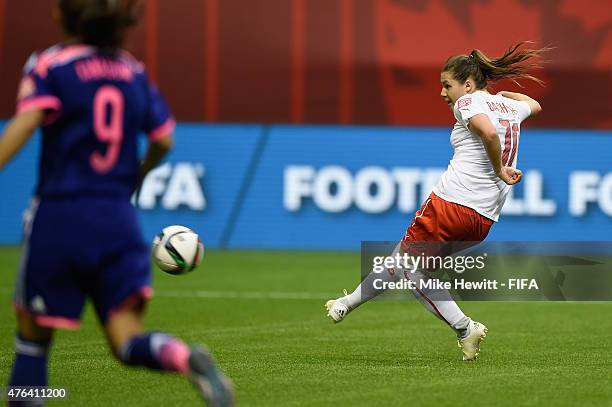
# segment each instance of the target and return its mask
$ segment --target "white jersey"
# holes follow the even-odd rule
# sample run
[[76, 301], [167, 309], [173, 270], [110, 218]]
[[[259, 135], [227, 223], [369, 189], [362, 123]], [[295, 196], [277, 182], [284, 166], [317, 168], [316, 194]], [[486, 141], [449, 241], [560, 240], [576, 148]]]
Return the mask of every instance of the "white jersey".
[[451, 144], [455, 152], [446, 171], [441, 178], [433, 192], [444, 200], [462, 205], [473, 209], [480, 214], [497, 222], [510, 187], [495, 174], [481, 138], [468, 129], [469, 119], [478, 114], [486, 114], [496, 129], [500, 140], [502, 152], [502, 166], [516, 167], [519, 143], [520, 125], [531, 113], [530, 107], [526, 102], [518, 101], [483, 91], [478, 91], [459, 97], [454, 106], [454, 115], [457, 120], [451, 134]]

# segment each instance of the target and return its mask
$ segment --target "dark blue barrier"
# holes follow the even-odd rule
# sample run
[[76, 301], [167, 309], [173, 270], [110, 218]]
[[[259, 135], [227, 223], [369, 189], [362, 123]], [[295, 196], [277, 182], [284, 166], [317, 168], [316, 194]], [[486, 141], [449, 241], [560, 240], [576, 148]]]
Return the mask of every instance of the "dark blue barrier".
[[[224, 125], [199, 125], [183, 124], [178, 127], [176, 148], [165, 163], [147, 178], [139, 202], [145, 236], [149, 239], [166, 224], [184, 224], [197, 230], [209, 247], [327, 249], [358, 249], [361, 240], [395, 240], [401, 238], [413, 215], [446, 167], [453, 152], [449, 143], [449, 128], [429, 128]], [[547, 131], [526, 129], [521, 136], [518, 165], [525, 173], [524, 181], [515, 188], [505, 207], [500, 222], [493, 227], [490, 240], [610, 240], [612, 225], [612, 133], [588, 131]], [[26, 206], [35, 181], [38, 141], [32, 141], [8, 168], [0, 174], [0, 222], [0, 244], [13, 244], [20, 240], [21, 213]]]

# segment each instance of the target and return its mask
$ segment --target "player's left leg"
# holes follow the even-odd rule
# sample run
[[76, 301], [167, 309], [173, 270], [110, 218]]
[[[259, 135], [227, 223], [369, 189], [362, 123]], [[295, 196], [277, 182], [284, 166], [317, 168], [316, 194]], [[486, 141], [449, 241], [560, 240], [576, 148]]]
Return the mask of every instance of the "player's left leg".
[[189, 348], [181, 341], [161, 332], [144, 332], [142, 320], [143, 306], [140, 304], [115, 312], [108, 320], [104, 326], [104, 331], [113, 354], [119, 361], [128, 365], [147, 367], [153, 369], [177, 372], [186, 375], [188, 371]]
[[233, 391], [230, 382], [216, 367], [211, 357], [206, 350], [198, 347], [189, 348], [183, 341], [163, 332], [146, 332], [143, 327], [143, 318], [147, 300], [153, 295], [150, 286], [151, 273], [148, 248], [146, 244], [139, 242], [139, 236], [126, 236], [120, 251], [109, 249], [103, 262], [105, 267], [97, 271], [91, 278], [92, 282], [89, 286], [89, 292], [113, 353], [118, 360], [127, 365], [144, 367], [161, 371], [174, 372], [184, 375], [196, 386], [202, 396], [209, 404], [217, 406], [233, 406]]
[[144, 305], [142, 302], [113, 313], [103, 327], [112, 350], [117, 359], [126, 365], [146, 367], [152, 369], [179, 373], [187, 377], [198, 389], [200, 393], [209, 405], [220, 406], [233, 406], [233, 389], [231, 383], [217, 367], [207, 350], [199, 347], [188, 348], [186, 344], [180, 340], [165, 333], [159, 332], [144, 332], [142, 324]]
[[[349, 295], [345, 290], [345, 296], [335, 299], [326, 302], [325, 307], [328, 312], [328, 316], [335, 322], [340, 322], [353, 310], [362, 304], [374, 298], [383, 293], [386, 290], [378, 287], [386, 286], [386, 283], [397, 281], [402, 278], [402, 270], [385, 268], [385, 270], [381, 273], [370, 272], [355, 289]], [[429, 227], [423, 228], [420, 226], [425, 222], [427, 218], [435, 214], [435, 206], [439, 198], [432, 194], [415, 214], [415, 218], [412, 221], [406, 235], [411, 231], [422, 229], [420, 239], [425, 240], [440, 240], [440, 236], [431, 236], [429, 232], [436, 228]], [[391, 257], [395, 257], [402, 249], [402, 244], [406, 238], [406, 236], [403, 241], [398, 243], [391, 254]], [[429, 310], [435, 314], [435, 310], [429, 306], [428, 302], [422, 302]], [[375, 284], [376, 280], [380, 280], [380, 284]], [[414, 240], [414, 231], [413, 235], [411, 239]], [[436, 198], [436, 202], [432, 201]]]
[[[47, 368], [48, 362], [48, 356], [54, 329], [42, 327], [37, 325], [33, 316], [26, 313], [17, 313], [18, 332], [15, 344], [15, 359], [10, 377], [9, 386], [47, 386], [48, 382]], [[18, 401], [9, 405], [14, 406], [21, 405]]]

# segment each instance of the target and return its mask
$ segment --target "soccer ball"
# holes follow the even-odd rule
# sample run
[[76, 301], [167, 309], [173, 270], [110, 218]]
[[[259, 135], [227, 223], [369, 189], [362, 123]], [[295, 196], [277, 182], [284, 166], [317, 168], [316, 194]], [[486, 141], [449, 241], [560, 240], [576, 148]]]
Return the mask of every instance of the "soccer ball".
[[163, 271], [175, 275], [187, 273], [195, 269], [200, 263], [203, 257], [204, 249], [203, 245], [198, 236], [194, 231], [186, 227], [178, 225], [172, 225], [164, 228], [154, 239], [152, 245], [152, 256], [154, 263]]

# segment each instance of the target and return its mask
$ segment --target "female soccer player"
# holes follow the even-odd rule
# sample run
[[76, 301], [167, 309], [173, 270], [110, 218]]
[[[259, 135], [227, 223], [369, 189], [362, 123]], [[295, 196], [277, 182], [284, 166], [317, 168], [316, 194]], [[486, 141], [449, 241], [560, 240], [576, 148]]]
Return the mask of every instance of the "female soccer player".
[[[437, 242], [439, 251], [431, 254], [431, 243], [427, 255], [447, 255], [453, 252], [452, 242], [478, 242], [484, 240], [494, 222], [498, 221], [499, 215], [511, 185], [521, 182], [522, 172], [516, 168], [521, 121], [540, 113], [542, 109], [537, 101], [523, 94], [504, 91], [494, 95], [487, 91], [488, 83], [502, 79], [528, 79], [543, 83], [527, 73], [532, 68], [539, 67], [539, 63], [521, 63], [539, 55], [549, 49], [521, 49], [522, 42], [509, 48], [501, 57], [491, 59], [479, 50], [474, 50], [468, 55], [457, 55], [448, 59], [441, 72], [442, 91], [440, 95], [449, 106], [457, 120], [451, 134], [451, 143], [454, 149], [454, 156], [438, 184], [415, 216], [402, 240], [393, 253], [404, 252], [410, 253], [412, 248], [423, 247], [423, 242]], [[428, 278], [421, 270], [406, 270], [388, 269], [380, 273], [370, 273], [352, 293], [326, 303], [328, 314], [336, 323], [342, 321], [350, 311], [383, 292], [381, 283], [403, 278], [413, 281], [417, 287], [411, 291], [425, 307], [456, 331], [464, 360], [473, 360], [478, 356], [480, 343], [488, 330], [483, 324], [473, 321], [463, 313], [446, 290], [420, 288], [418, 282]]]
[[[134, 0], [59, 0], [56, 15], [66, 35], [66, 41], [31, 57], [25, 67], [18, 97], [17, 113], [5, 130], [0, 142], [0, 168], [5, 167], [38, 127], [42, 127], [42, 150], [39, 166], [39, 177], [31, 210], [31, 220], [25, 226], [25, 242], [14, 300], [18, 325], [15, 359], [9, 386], [47, 386], [47, 356], [55, 328], [77, 329], [86, 297], [91, 298], [113, 353], [123, 364], [179, 373], [188, 377], [208, 403], [215, 406], [233, 405], [233, 392], [230, 382], [215, 366], [207, 351], [198, 347], [188, 348], [182, 341], [160, 332], [144, 332], [142, 319], [147, 299], [151, 297], [149, 249], [142, 237], [135, 210], [130, 203], [130, 198], [139, 182], [171, 149], [173, 142], [174, 121], [168, 108], [155, 87], [149, 82], [143, 65], [121, 48], [125, 30], [136, 21]], [[148, 134], [149, 144], [142, 166], [137, 155], [137, 135], [142, 132]]]

